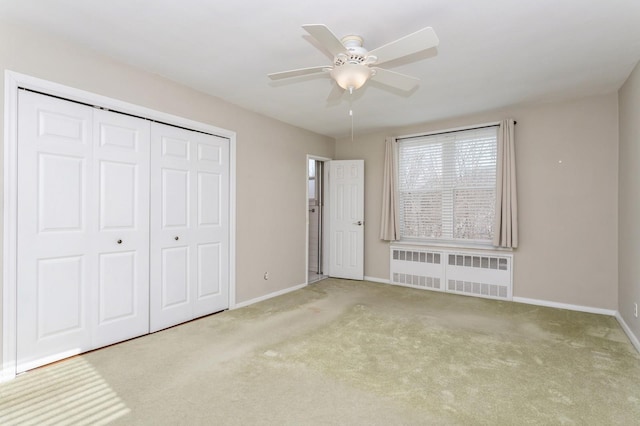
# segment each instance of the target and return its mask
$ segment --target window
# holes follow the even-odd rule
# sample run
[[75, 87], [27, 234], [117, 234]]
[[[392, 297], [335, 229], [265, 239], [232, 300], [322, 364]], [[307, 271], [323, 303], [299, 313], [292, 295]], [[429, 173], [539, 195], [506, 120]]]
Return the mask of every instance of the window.
[[311, 158], [308, 162], [308, 194], [309, 200], [315, 200], [316, 196], [316, 161]]
[[398, 139], [398, 179], [400, 232], [402, 241], [432, 241], [479, 244], [490, 244], [493, 236], [495, 208], [497, 145], [497, 126]]

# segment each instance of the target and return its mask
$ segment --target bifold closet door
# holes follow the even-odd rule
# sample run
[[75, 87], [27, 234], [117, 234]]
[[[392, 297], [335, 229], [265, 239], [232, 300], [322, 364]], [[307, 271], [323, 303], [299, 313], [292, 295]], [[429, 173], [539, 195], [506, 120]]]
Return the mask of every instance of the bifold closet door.
[[154, 331], [228, 308], [229, 304], [229, 145], [228, 139], [160, 124], [153, 123], [151, 133], [151, 252], [150, 329]]
[[90, 213], [92, 193], [92, 110], [88, 107], [22, 91], [19, 93], [18, 148], [18, 167], [17, 316], [17, 368], [19, 372], [91, 349], [91, 325], [88, 319], [92, 297], [93, 273], [96, 269], [95, 256], [90, 255], [92, 242], [91, 235], [95, 225], [95, 217]]
[[97, 258], [96, 306], [92, 311], [93, 337], [93, 347], [100, 347], [149, 333], [149, 239], [150, 121], [107, 111], [94, 109], [94, 153], [93, 158], [94, 182], [93, 186], [96, 199], [96, 237], [94, 241]]
[[17, 368], [19, 372], [79, 353], [148, 332], [148, 226], [149, 122], [34, 93], [21, 91], [19, 95], [18, 141], [17, 318]]

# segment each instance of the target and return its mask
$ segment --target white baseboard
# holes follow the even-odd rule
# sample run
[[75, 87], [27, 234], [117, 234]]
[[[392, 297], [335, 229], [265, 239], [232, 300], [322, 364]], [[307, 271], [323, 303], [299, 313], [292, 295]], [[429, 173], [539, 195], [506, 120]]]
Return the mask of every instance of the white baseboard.
[[639, 353], [640, 351], [640, 342], [637, 336], [634, 335], [634, 334], [623, 318], [619, 312], [615, 312], [615, 316], [625, 333], [628, 337], [632, 344], [636, 349]]
[[367, 276], [364, 276], [364, 280], [378, 283], [389, 284], [391, 283], [389, 279], [385, 279]]
[[231, 310], [240, 308], [244, 307], [266, 300], [298, 290], [304, 288], [308, 284], [304, 283], [299, 285], [288, 288], [267, 294], [256, 298], [241, 302], [237, 303], [233, 306], [230, 307]]
[[612, 316], [616, 316], [617, 311], [613, 310], [592, 307], [562, 303], [543, 300], [526, 298], [520, 297], [513, 297], [513, 302], [521, 303], [540, 306], [562, 309], [570, 310], [574, 311], [598, 314]]

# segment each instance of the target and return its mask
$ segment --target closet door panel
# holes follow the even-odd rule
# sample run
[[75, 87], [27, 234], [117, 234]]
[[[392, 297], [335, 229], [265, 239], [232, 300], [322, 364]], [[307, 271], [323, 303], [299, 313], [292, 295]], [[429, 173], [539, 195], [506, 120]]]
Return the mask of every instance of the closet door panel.
[[95, 202], [90, 188], [92, 180], [91, 155], [92, 109], [88, 107], [29, 92], [20, 91], [18, 101], [18, 131], [19, 135], [18, 154], [18, 196], [17, 257], [17, 371], [20, 372], [91, 349], [88, 313], [91, 308], [92, 290], [96, 280], [92, 274], [96, 267], [95, 258], [90, 255], [90, 236], [96, 220], [90, 213]]
[[135, 229], [138, 220], [137, 216], [138, 212], [137, 200], [139, 183], [138, 178], [139, 166], [136, 164], [108, 161], [99, 161], [100, 185], [100, 214], [100, 230]]
[[205, 300], [210, 297], [215, 296], [221, 293], [221, 288], [222, 276], [221, 272], [223, 269], [220, 243], [209, 243], [198, 245], [198, 263], [197, 292], [196, 299], [199, 301]]
[[93, 334], [92, 341], [94, 347], [103, 346], [149, 333], [149, 253], [149, 207], [150, 121], [102, 110], [95, 110], [93, 142], [94, 149], [93, 164], [95, 172], [94, 186], [97, 191], [98, 205], [96, 209], [97, 226], [94, 244], [98, 259], [96, 299], [92, 317]]
[[190, 170], [179, 170], [167, 168], [163, 168], [161, 172], [162, 174], [162, 181], [161, 185], [162, 191], [162, 206], [160, 211], [162, 215], [162, 228], [166, 230], [173, 228], [176, 229], [187, 229], [189, 225], [189, 212], [190, 208], [189, 201], [189, 186]]
[[190, 235], [192, 171], [191, 153], [193, 144], [192, 137], [194, 133], [170, 126], [154, 123], [151, 132], [151, 195], [150, 286], [150, 330], [155, 331], [193, 319], [193, 284], [191, 275], [192, 265], [192, 252], [189, 240]]
[[161, 308], [164, 310], [174, 307], [188, 305], [190, 301], [189, 292], [189, 247], [178, 247], [162, 248], [162, 279]]
[[105, 324], [111, 322], [133, 317], [139, 309], [136, 303], [140, 298], [137, 292], [136, 266], [137, 260], [135, 251], [127, 251], [129, 252], [109, 253], [104, 253], [99, 256], [99, 324]]
[[218, 173], [198, 172], [198, 186], [199, 190], [198, 199], [198, 226], [220, 226], [221, 216], [221, 209], [223, 200], [221, 198], [223, 177]]
[[57, 336], [71, 332], [83, 330], [85, 310], [83, 304], [85, 290], [83, 286], [84, 266], [84, 256], [70, 256], [68, 257], [58, 257], [46, 259], [39, 259], [37, 263], [37, 280], [36, 287], [37, 327], [39, 339], [55, 338]]
[[229, 220], [228, 216], [229, 196], [229, 143], [228, 139], [154, 123], [152, 130], [151, 292], [151, 330], [157, 330], [225, 309], [229, 307], [228, 282]]
[[198, 133], [195, 138], [194, 155], [194, 172], [196, 179], [194, 194], [195, 207], [192, 220], [194, 224], [192, 231], [192, 241], [199, 254], [194, 259], [194, 270], [198, 271], [194, 299], [194, 316], [201, 316], [229, 308], [228, 279], [229, 245], [229, 219], [228, 215], [229, 195], [229, 139]]
[[74, 231], [81, 231], [84, 225], [85, 193], [85, 177], [86, 159], [73, 156], [40, 152], [37, 156], [37, 219], [39, 232]]

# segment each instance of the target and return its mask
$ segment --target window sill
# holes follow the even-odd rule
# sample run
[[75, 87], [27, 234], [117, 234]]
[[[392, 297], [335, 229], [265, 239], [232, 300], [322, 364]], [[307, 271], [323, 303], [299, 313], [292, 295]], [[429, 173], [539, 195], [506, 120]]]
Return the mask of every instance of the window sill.
[[511, 248], [497, 247], [491, 245], [478, 243], [477, 244], [469, 243], [448, 242], [444, 241], [440, 242], [422, 241], [399, 240], [390, 242], [390, 246], [405, 247], [430, 247], [442, 249], [471, 250], [480, 251], [501, 252], [505, 252], [509, 253], [515, 251]]

